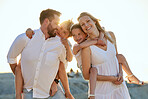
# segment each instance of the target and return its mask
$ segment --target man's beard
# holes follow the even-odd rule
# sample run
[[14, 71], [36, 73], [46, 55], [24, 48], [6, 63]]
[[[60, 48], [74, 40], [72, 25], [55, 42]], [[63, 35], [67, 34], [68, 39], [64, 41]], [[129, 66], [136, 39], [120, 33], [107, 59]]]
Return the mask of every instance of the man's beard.
[[55, 37], [56, 35], [56, 33], [54, 33], [54, 29], [53, 31], [48, 31], [49, 36], [51, 37]]
[[49, 24], [47, 30], [48, 28], [48, 33], [50, 37], [55, 37], [56, 35], [55, 30], [57, 29], [52, 28], [51, 24]]

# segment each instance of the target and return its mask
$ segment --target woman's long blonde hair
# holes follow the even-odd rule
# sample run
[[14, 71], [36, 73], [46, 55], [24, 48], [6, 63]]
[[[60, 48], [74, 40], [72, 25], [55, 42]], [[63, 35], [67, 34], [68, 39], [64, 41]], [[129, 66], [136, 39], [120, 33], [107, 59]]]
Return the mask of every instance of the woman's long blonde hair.
[[80, 18], [84, 16], [89, 16], [95, 23], [96, 21], [96, 26], [99, 32], [102, 32], [107, 39], [112, 43], [114, 43], [114, 42], [110, 35], [103, 29], [99, 23], [99, 19], [96, 18], [90, 14], [86, 12], [82, 12], [78, 18], [77, 17], [78, 22]]

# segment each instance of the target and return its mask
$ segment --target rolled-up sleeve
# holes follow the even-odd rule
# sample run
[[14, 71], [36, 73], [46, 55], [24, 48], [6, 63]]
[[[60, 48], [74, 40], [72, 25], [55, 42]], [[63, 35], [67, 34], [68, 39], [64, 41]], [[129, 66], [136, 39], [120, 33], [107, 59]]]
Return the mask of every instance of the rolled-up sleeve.
[[29, 39], [26, 35], [25, 33], [18, 35], [14, 41], [13, 42], [11, 46], [7, 55], [7, 61], [9, 64], [13, 64], [17, 63], [17, 57], [20, 53], [21, 55], [21, 53], [25, 47], [29, 40]]

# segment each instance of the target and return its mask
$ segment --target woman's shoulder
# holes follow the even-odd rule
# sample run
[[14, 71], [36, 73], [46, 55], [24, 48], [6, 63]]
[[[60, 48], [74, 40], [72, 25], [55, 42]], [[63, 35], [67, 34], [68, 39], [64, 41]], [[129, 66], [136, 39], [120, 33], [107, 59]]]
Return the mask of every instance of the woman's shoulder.
[[114, 33], [111, 31], [106, 31], [108, 35], [112, 38], [113, 41], [117, 41], [116, 40]]
[[113, 39], [115, 37], [114, 33], [111, 31], [107, 31], [107, 32]]

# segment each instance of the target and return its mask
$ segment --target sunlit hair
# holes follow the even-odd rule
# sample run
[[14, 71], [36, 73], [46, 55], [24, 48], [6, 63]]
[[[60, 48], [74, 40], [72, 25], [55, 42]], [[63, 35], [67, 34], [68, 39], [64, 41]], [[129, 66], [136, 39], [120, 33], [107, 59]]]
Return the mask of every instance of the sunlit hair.
[[69, 37], [73, 36], [72, 35], [70, 32], [71, 26], [74, 24], [72, 20], [73, 19], [69, 20], [68, 20], [61, 23], [62, 25], [63, 23], [66, 24], [67, 28], [67, 29], [69, 32], [68, 38]]
[[43, 10], [40, 14], [40, 19], [39, 17], [40, 23], [41, 25], [45, 19], [48, 18], [49, 20], [50, 21], [54, 19], [54, 15], [60, 16], [62, 14], [60, 12], [52, 9], [45, 9], [47, 10]]
[[101, 26], [99, 23], [99, 19], [96, 18], [90, 14], [86, 12], [82, 12], [78, 18], [77, 17], [78, 22], [80, 18], [84, 16], [88, 16], [89, 17], [95, 22], [97, 23], [95, 24], [99, 32], [105, 33], [104, 34], [104, 35], [110, 42], [114, 43], [114, 42], [110, 36], [109, 36], [107, 32], [105, 32], [105, 31]]
[[79, 29], [84, 33], [85, 33], [81, 27], [79, 23], [75, 24], [73, 24], [70, 29], [70, 33], [72, 36], [72, 30], [75, 29]]

